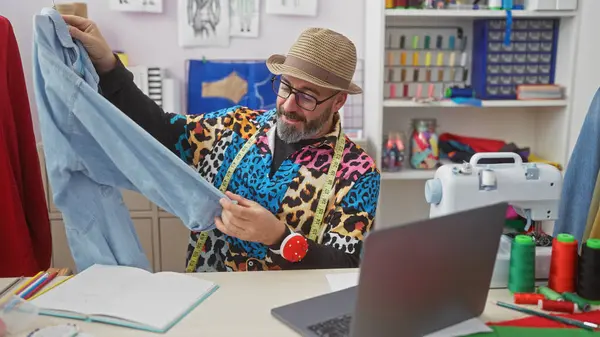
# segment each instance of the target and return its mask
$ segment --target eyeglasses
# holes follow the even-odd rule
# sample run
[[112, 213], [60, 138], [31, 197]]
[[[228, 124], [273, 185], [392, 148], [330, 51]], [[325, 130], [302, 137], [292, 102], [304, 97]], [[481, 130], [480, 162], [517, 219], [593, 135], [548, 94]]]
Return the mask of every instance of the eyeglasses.
[[313, 96], [307, 93], [298, 90], [294, 88], [289, 84], [282, 80], [277, 76], [273, 76], [271, 80], [272, 82], [273, 91], [281, 98], [286, 99], [294, 92], [295, 101], [298, 106], [308, 111], [314, 111], [317, 106], [334, 97], [338, 92], [322, 100], [319, 100]]

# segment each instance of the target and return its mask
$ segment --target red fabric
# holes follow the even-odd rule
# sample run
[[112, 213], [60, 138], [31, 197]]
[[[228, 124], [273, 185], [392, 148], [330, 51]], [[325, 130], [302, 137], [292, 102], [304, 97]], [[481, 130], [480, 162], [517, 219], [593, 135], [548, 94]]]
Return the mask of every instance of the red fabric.
[[[501, 322], [491, 322], [487, 325], [496, 326], [528, 327], [535, 328], [577, 328], [577, 327], [560, 323], [545, 318], [534, 316]], [[564, 315], [560, 314], [555, 316], [560, 316], [574, 319], [582, 321], [586, 321], [600, 324], [600, 310], [595, 310], [585, 313], [568, 314]]]
[[471, 137], [466, 137], [448, 133], [444, 133], [439, 136], [439, 141], [456, 141], [469, 146], [477, 153], [482, 152], [498, 152], [507, 144], [503, 141], [490, 139]]
[[50, 267], [52, 247], [50, 225], [39, 160], [37, 155], [36, 142], [32, 124], [30, 108], [19, 50], [11, 23], [4, 17], [0, 16], [0, 218], [0, 277], [32, 276]]

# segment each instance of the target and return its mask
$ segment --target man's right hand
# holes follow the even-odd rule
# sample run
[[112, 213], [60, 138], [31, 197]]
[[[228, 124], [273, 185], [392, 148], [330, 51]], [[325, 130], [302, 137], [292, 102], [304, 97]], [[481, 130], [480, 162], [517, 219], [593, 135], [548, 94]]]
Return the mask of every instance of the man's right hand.
[[70, 15], [63, 15], [62, 17], [69, 26], [69, 31], [72, 37], [80, 41], [85, 48], [97, 72], [100, 74], [108, 72], [116, 66], [116, 60], [112, 51], [96, 25], [93, 21], [82, 17]]

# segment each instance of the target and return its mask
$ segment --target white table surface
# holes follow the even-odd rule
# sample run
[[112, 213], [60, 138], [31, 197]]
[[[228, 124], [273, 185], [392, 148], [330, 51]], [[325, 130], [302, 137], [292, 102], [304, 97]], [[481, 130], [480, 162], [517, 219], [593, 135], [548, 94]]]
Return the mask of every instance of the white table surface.
[[[325, 274], [353, 272], [353, 269], [331, 270], [243, 272], [229, 273], [206, 273], [190, 274], [216, 283], [221, 287], [192, 312], [165, 334], [152, 333], [97, 323], [89, 323], [80, 321], [44, 316], [40, 316], [30, 329], [17, 336], [24, 337], [33, 329], [70, 322], [78, 325], [82, 331], [97, 337], [159, 336], [198, 337], [211, 337], [216, 336], [231, 337], [238, 336], [285, 337], [300, 336], [273, 317], [270, 312], [272, 308], [329, 292], [331, 291]], [[495, 289], [490, 291], [486, 308], [481, 318], [484, 322], [505, 320], [523, 317], [520, 313], [496, 306], [492, 301], [500, 300], [512, 303], [512, 298], [507, 290]], [[12, 279], [0, 279], [0, 289], [7, 285]]]

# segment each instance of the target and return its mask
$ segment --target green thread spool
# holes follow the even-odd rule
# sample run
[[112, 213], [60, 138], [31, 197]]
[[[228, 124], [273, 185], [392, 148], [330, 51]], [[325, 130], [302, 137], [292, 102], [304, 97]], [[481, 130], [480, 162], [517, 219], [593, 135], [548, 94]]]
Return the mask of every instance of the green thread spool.
[[579, 310], [583, 312], [587, 312], [591, 310], [591, 305], [587, 301], [576, 294], [574, 293], [567, 292], [562, 294], [562, 297], [566, 300], [572, 302], [576, 304]]
[[540, 286], [538, 289], [538, 293], [544, 295], [547, 299], [557, 301], [563, 301], [564, 299], [560, 294], [553, 290], [545, 286]]
[[588, 239], [586, 243], [587, 246], [592, 249], [600, 249], [600, 239], [592, 238], [593, 239]]
[[561, 233], [557, 235], [557, 240], [560, 242], [572, 242], [575, 240], [573, 235], [564, 233]]
[[511, 246], [511, 253], [509, 267], [509, 272], [508, 289], [514, 293], [529, 293], [534, 292], [535, 288], [535, 243], [532, 237], [525, 235], [517, 235], [514, 239]]

